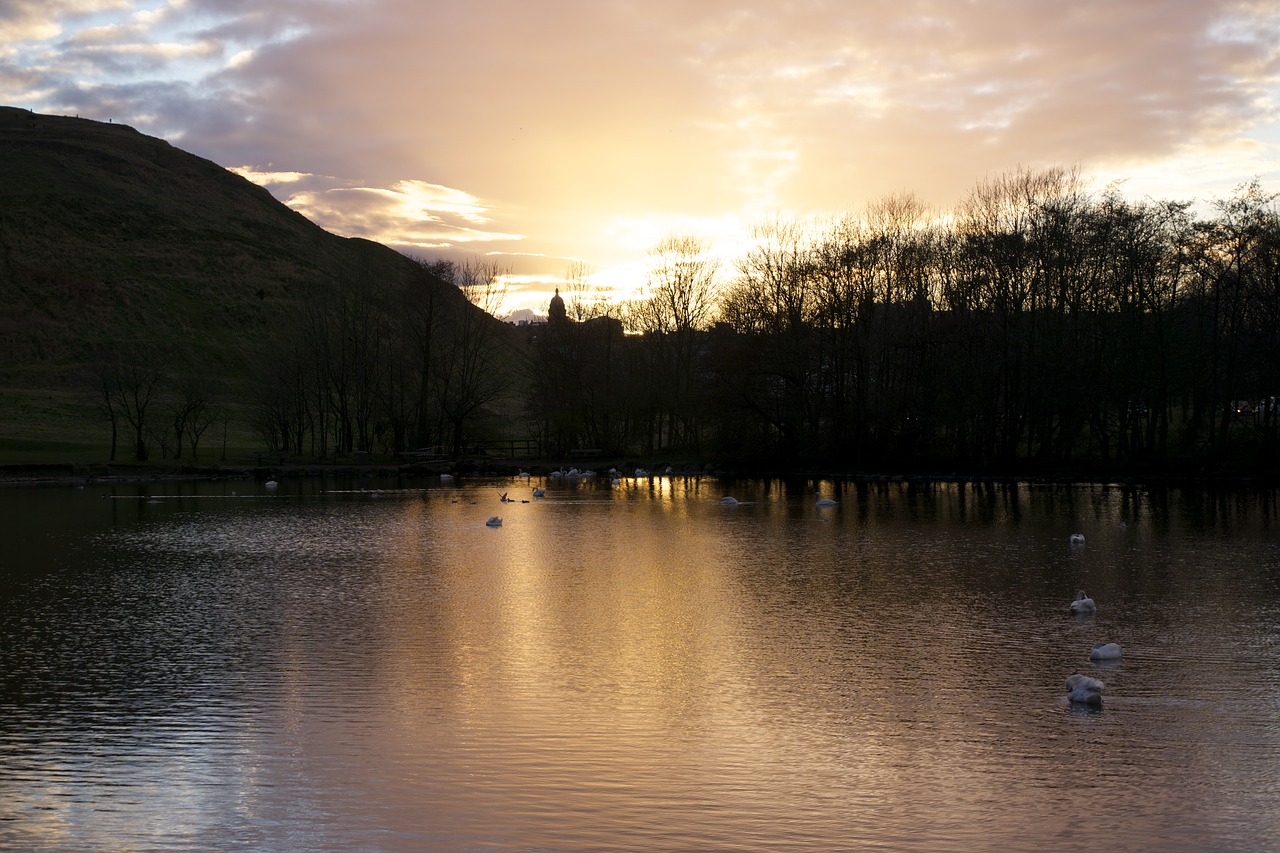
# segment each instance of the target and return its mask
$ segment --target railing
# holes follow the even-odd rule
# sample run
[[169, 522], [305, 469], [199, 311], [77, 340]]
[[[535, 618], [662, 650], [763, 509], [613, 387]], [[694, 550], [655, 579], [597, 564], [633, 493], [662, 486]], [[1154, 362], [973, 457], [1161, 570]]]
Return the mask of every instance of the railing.
[[[538, 439], [522, 438], [493, 440], [464, 447], [463, 456], [485, 456], [499, 458], [519, 458], [534, 459], [541, 458], [541, 444]], [[417, 462], [443, 461], [450, 458], [450, 454], [442, 445], [402, 451], [394, 456], [399, 459]], [[259, 467], [287, 464], [292, 457], [285, 451], [255, 451], [253, 458]], [[357, 449], [349, 454], [350, 458], [357, 464], [366, 464], [371, 460], [372, 453]], [[576, 451], [582, 455], [600, 455], [600, 450]], [[348, 456], [335, 451], [328, 459], [337, 460]]]
[[520, 438], [502, 439], [487, 442], [479, 447], [486, 455], [494, 457], [517, 458], [541, 458], [541, 447], [539, 439]]

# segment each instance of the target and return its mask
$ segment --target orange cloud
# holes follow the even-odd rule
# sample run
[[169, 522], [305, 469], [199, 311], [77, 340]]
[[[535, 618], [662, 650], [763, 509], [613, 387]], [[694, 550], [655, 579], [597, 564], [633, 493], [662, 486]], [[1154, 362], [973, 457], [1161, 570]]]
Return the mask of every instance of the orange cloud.
[[367, 0], [355, 16], [349, 3], [284, 1], [248, 11], [230, 0], [188, 0], [147, 18], [111, 2], [20, 0], [0, 36], [0, 95], [13, 104], [126, 120], [214, 160], [309, 177], [264, 180], [278, 196], [333, 231], [378, 239], [413, 250], [503, 252], [524, 284], [560, 275], [571, 257], [590, 260], [602, 283], [636, 268], [642, 236], [698, 229], [731, 246], [751, 221], [780, 210], [802, 215], [861, 208], [870, 200], [906, 190], [939, 208], [951, 207], [983, 177], [1022, 166], [1073, 165], [1107, 180], [1130, 177], [1143, 194], [1221, 193], [1252, 177], [1280, 179], [1280, 134], [1276, 119], [1280, 24], [1274, 0], [1204, 0], [1198, 3], [1015, 0], [956, 3], [951, 0], [813, 0], [785, 5], [761, 0], [546, 0], [471, 0], [467, 3]]

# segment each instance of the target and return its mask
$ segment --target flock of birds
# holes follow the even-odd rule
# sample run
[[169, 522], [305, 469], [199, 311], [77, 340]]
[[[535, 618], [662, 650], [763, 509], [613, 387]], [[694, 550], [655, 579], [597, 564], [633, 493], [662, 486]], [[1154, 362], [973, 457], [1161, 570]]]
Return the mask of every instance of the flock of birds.
[[[598, 476], [596, 471], [589, 469], [581, 470], [575, 467], [567, 469], [562, 467], [550, 472], [549, 477], [553, 480], [574, 480], [594, 478]], [[612, 485], [620, 485], [622, 474], [615, 467], [608, 470]], [[503, 523], [502, 517], [494, 515], [488, 518], [485, 523], [490, 527], [501, 527]], [[543, 498], [547, 494], [544, 487], [533, 487], [531, 493], [533, 498]], [[504, 492], [499, 495], [501, 503], [514, 503], [517, 499], [509, 497], [509, 492]], [[637, 467], [634, 472], [634, 477], [647, 477], [650, 473], [645, 469]], [[519, 468], [517, 477], [522, 480], [530, 480], [531, 473]], [[453, 482], [453, 476], [441, 475], [442, 482]], [[669, 465], [665, 470], [666, 475], [673, 473], [673, 468]], [[521, 503], [528, 503], [528, 500], [520, 500]]]
[[[548, 476], [553, 480], [567, 479], [572, 480], [597, 477], [596, 471], [590, 469], [580, 470], [575, 467], [567, 469], [562, 468], [551, 471]], [[819, 497], [816, 502], [817, 508], [829, 508], [837, 506], [838, 502], [830, 498]], [[611, 485], [620, 485], [622, 474], [614, 467], [607, 472], [611, 479]], [[730, 495], [726, 495], [718, 502], [724, 506], [737, 506], [742, 502]], [[488, 527], [502, 527], [503, 519], [496, 515], [488, 518], [485, 523]], [[543, 498], [547, 494], [544, 487], [532, 487], [532, 498]], [[633, 473], [636, 478], [648, 477], [651, 472], [638, 466]], [[499, 501], [505, 503], [517, 502], [516, 498], [509, 497], [509, 492], [502, 492]], [[530, 473], [520, 469], [517, 475], [518, 479], [530, 480]], [[440, 476], [442, 482], [450, 482], [454, 479], [452, 475], [444, 474]], [[668, 475], [673, 474], [673, 467], [667, 466], [664, 473]], [[521, 503], [529, 503], [529, 500], [520, 500]]]
[[[1065, 680], [1069, 703], [1097, 707], [1101, 706], [1105, 683], [1099, 679], [1079, 673], [1074, 673]], [[1094, 645], [1088, 657], [1094, 662], [1114, 661], [1122, 658], [1122, 649], [1116, 642]], [[1070, 604], [1070, 610], [1073, 615], [1091, 616], [1096, 613], [1097, 607], [1094, 600], [1081, 589]], [[1082, 533], [1072, 533], [1069, 538], [1069, 543], [1074, 546], [1083, 546], [1085, 539]]]

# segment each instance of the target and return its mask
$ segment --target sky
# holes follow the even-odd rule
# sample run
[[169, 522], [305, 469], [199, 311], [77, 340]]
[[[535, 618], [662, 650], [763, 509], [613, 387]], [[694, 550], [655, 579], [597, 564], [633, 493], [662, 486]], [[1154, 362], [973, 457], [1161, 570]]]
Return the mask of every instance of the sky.
[[589, 283], [611, 298], [625, 298], [643, 284], [646, 256], [664, 236], [697, 235], [730, 273], [754, 226], [780, 215], [805, 218], [854, 213], [889, 195], [912, 193], [933, 211], [952, 211], [979, 182], [1023, 168], [1076, 167], [1099, 189], [1118, 180], [1126, 198], [1208, 202], [1255, 178], [1269, 191], [1280, 189], [1280, 0], [423, 0], [0, 0], [0, 104], [126, 124], [241, 173], [331, 232], [376, 240], [419, 258], [484, 259], [509, 272], [506, 311], [544, 308], [572, 265], [589, 270]]

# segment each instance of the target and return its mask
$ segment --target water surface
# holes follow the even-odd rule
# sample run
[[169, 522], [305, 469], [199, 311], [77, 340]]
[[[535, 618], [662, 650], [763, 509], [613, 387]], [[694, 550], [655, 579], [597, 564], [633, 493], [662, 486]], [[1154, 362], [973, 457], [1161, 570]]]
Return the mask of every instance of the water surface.
[[[0, 849], [176, 849], [528, 851], [649, 850], [1269, 850], [1280, 836], [1280, 544], [1274, 492], [1145, 490], [1095, 486], [737, 481], [661, 477], [544, 482], [548, 497], [533, 500], [528, 480], [284, 482], [275, 490], [247, 481], [0, 490], [8, 540], [0, 556]], [[1063, 681], [1077, 671], [1107, 682], [1101, 711], [1070, 706]], [[1099, 602], [1094, 618], [1071, 617], [1067, 605], [1080, 587]], [[1125, 657], [1104, 667], [1087, 660], [1093, 644], [1116, 641]], [[817, 508], [815, 487], [839, 505]]]

